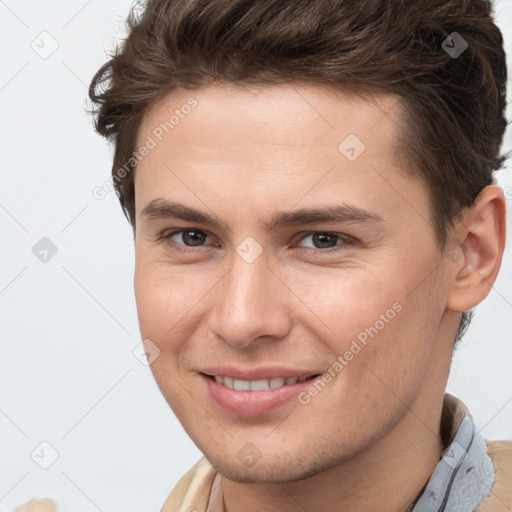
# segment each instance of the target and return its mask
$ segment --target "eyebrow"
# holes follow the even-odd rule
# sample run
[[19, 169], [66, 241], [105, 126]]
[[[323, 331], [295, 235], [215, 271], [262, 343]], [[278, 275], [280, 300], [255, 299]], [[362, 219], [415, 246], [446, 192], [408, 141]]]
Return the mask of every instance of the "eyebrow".
[[[297, 210], [277, 212], [266, 226], [270, 231], [278, 227], [324, 223], [353, 223], [373, 221], [379, 222], [385, 220], [376, 212], [372, 212], [350, 205], [342, 203], [315, 208], [305, 208]], [[216, 216], [201, 211], [194, 208], [160, 198], [151, 201], [143, 208], [141, 215], [148, 219], [155, 219], [170, 218], [210, 225], [230, 233], [231, 229], [226, 223]]]

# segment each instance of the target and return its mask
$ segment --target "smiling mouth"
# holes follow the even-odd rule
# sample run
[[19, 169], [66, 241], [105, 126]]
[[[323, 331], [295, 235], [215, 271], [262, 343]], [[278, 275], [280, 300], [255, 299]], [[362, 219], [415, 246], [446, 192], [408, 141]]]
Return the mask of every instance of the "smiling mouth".
[[256, 391], [276, 389], [287, 386], [293, 385], [317, 378], [321, 374], [310, 375], [312, 376], [290, 377], [286, 378], [282, 377], [274, 377], [270, 379], [246, 380], [240, 379], [236, 379], [226, 376], [218, 376], [202, 374], [219, 384], [231, 389], [239, 391]]

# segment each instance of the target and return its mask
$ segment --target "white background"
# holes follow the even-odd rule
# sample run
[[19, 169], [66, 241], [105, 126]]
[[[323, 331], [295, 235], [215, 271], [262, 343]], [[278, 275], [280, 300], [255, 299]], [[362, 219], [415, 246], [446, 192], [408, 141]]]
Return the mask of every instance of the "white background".
[[[95, 71], [106, 61], [115, 41], [125, 33], [124, 22], [130, 6], [130, 1], [0, 1], [1, 51], [0, 99], [1, 111], [0, 230], [3, 242], [0, 263], [0, 510], [7, 511], [35, 496], [55, 498], [60, 512], [117, 511], [157, 511], [180, 476], [201, 456], [161, 396], [148, 367], [141, 364], [132, 351], [140, 341], [133, 290], [133, 237], [113, 192], [101, 201], [93, 198], [91, 191], [110, 177], [112, 150], [92, 129], [92, 119], [85, 111], [88, 86]], [[512, 439], [512, 259], [509, 239], [501, 272], [491, 294], [478, 308], [471, 327], [454, 360], [448, 391], [462, 399], [470, 408], [477, 425], [487, 439]], [[512, 55], [512, 1], [502, 0], [497, 4], [498, 22], [504, 32], [508, 53]], [[43, 237], [48, 237], [59, 250], [46, 264], [35, 257], [31, 248]], [[38, 36], [45, 30], [58, 42], [58, 49], [45, 60], [30, 47], [46, 37], [45, 49], [51, 48], [50, 36]], [[41, 460], [51, 456], [51, 449], [39, 444], [45, 440], [60, 454], [54, 464], [44, 470], [30, 457], [35, 449]], [[510, 163], [498, 176], [501, 186], [512, 187]], [[512, 148], [512, 133], [507, 131], [505, 150]]]

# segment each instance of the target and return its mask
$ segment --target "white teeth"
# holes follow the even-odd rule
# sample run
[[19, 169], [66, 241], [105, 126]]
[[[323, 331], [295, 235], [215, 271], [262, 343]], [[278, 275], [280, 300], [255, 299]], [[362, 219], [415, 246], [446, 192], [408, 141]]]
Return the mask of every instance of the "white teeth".
[[232, 389], [244, 391], [247, 391], [275, 389], [287, 385], [292, 385], [298, 382], [304, 382], [307, 378], [306, 376], [300, 377], [292, 377], [286, 378], [280, 377], [276, 377], [269, 379], [262, 379], [250, 381], [239, 379], [235, 379], [225, 376], [215, 376], [214, 378], [216, 382]]
[[270, 380], [270, 388], [273, 389], [283, 386], [285, 382], [285, 380], [284, 378], [276, 377], [271, 379]]
[[235, 379], [234, 382], [234, 389], [237, 390], [250, 390], [250, 381], [238, 379]]
[[265, 390], [270, 389], [269, 385], [269, 381], [266, 379], [262, 379], [260, 380], [250, 381], [250, 389], [253, 390]]

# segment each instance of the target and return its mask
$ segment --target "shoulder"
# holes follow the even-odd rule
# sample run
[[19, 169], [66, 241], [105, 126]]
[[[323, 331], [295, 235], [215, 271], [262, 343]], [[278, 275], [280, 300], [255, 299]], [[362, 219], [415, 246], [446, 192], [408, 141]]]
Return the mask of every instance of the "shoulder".
[[492, 461], [495, 471], [495, 482], [488, 496], [482, 501], [476, 512], [512, 512], [512, 441], [486, 441], [488, 454]]
[[204, 455], [181, 477], [165, 501], [160, 512], [173, 512], [194, 510], [196, 512], [204, 512], [207, 506], [210, 492], [216, 473]]

